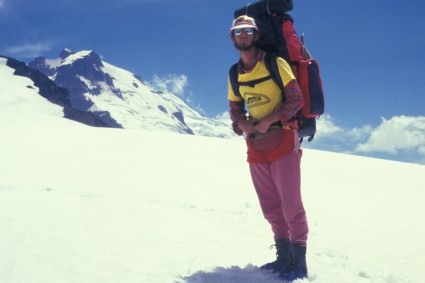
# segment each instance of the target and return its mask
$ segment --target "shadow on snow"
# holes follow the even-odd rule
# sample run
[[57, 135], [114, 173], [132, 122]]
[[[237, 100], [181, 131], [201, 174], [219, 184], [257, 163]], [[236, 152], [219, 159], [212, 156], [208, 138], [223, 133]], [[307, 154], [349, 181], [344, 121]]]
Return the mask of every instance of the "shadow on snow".
[[175, 283], [264, 283], [281, 283], [285, 281], [276, 280], [276, 274], [265, 272], [258, 268], [252, 265], [249, 265], [244, 268], [233, 266], [228, 268], [218, 267], [211, 271], [199, 271], [193, 274], [186, 277], [180, 276]]

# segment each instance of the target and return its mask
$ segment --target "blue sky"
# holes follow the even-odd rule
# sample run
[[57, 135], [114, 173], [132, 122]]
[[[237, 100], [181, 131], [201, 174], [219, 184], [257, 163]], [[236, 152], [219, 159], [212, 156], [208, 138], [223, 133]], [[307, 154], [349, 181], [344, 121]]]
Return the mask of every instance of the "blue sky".
[[[305, 33], [308, 47], [320, 64], [326, 99], [326, 114], [320, 124], [322, 136], [318, 136], [314, 146], [332, 150], [386, 157], [399, 160], [425, 163], [425, 93], [423, 85], [425, 81], [425, 20], [423, 16], [425, 5], [424, 1], [408, 1], [404, 2], [377, 0], [373, 1], [361, 0], [344, 2], [333, 0], [322, 1], [294, 0], [293, 16], [298, 33]], [[210, 118], [227, 111], [227, 75], [229, 66], [239, 58], [231, 43], [228, 34], [234, 11], [250, 2], [245, 0], [222, 1], [190, 0], [123, 0], [119, 1], [69, 0], [0, 0], [0, 54], [27, 61], [39, 55], [54, 59], [64, 47], [74, 50], [95, 50], [105, 61], [133, 72], [146, 81], [171, 80], [184, 84], [181, 95]]]

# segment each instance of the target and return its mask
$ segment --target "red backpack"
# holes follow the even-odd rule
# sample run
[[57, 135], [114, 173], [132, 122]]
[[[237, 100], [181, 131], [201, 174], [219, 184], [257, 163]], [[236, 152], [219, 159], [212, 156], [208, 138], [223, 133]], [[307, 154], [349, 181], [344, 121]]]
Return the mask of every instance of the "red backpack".
[[[304, 100], [304, 105], [295, 117], [298, 121], [300, 138], [309, 137], [309, 142], [313, 139], [316, 132], [316, 118], [324, 113], [324, 99], [322, 83], [318, 64], [316, 60], [312, 58], [304, 44], [303, 36], [299, 37], [294, 29], [292, 17], [286, 13], [292, 9], [292, 0], [263, 0], [234, 11], [235, 18], [243, 15], [247, 15], [255, 19], [260, 35], [257, 45], [260, 49], [271, 55], [265, 57], [265, 62], [271, 77], [282, 90], [283, 95], [283, 87], [276, 63], [275, 56], [283, 57], [291, 66], [303, 94]], [[237, 68], [235, 63], [229, 71], [229, 76], [232, 88], [235, 94], [240, 96]]]

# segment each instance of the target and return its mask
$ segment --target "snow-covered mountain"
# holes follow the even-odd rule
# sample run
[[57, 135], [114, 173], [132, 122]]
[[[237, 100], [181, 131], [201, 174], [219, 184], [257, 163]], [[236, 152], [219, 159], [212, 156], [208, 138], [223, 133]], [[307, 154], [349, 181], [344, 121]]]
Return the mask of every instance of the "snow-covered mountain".
[[111, 127], [118, 127], [135, 129], [140, 128], [148, 130], [162, 131], [218, 137], [235, 137], [229, 125], [221, 121], [205, 117], [190, 107], [182, 100], [173, 93], [155, 90], [143, 83], [141, 79], [132, 73], [103, 61], [95, 51], [85, 51], [73, 52], [65, 48], [56, 59], [47, 59], [39, 56], [27, 65], [43, 73], [51, 79], [59, 86], [68, 90], [70, 102], [73, 108], [83, 111], [91, 112], [101, 120]]
[[[69, 93], [66, 89], [59, 87], [52, 81], [42, 73], [34, 69], [30, 68], [24, 63], [16, 60], [12, 58], [0, 56], [0, 105], [8, 104], [14, 101], [25, 101], [29, 98], [24, 95], [38, 96], [40, 103], [38, 111], [41, 112], [47, 107], [46, 104], [53, 104], [57, 106], [56, 108], [61, 109], [60, 116], [83, 123], [88, 125], [102, 127], [109, 127], [106, 123], [97, 118], [101, 113], [93, 113], [76, 109], [71, 106]], [[18, 113], [21, 115], [24, 113]]]

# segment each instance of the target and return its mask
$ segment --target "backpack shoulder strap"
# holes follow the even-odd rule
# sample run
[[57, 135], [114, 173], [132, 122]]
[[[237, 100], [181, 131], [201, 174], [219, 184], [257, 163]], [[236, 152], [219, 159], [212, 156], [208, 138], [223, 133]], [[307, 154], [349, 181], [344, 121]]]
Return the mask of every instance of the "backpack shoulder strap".
[[282, 93], [284, 89], [284, 85], [280, 75], [276, 60], [276, 58], [279, 56], [275, 53], [266, 53], [264, 61], [265, 63], [265, 65], [269, 72], [273, 80], [278, 86], [281, 89]]
[[241, 97], [240, 91], [239, 91], [238, 72], [238, 63], [236, 63], [230, 68], [229, 73], [229, 78], [232, 89], [236, 97]]
[[272, 78], [275, 83], [276, 83], [283, 93], [284, 87], [278, 68], [276, 61], [276, 58], [279, 56], [275, 53], [266, 53], [264, 60], [266, 67], [270, 74], [270, 76], [247, 82], [240, 83], [238, 80], [238, 63], [233, 64], [229, 71], [229, 78], [231, 86], [233, 91], [236, 96], [241, 97], [241, 94], [239, 90], [239, 85], [245, 85], [253, 87], [257, 84]]

